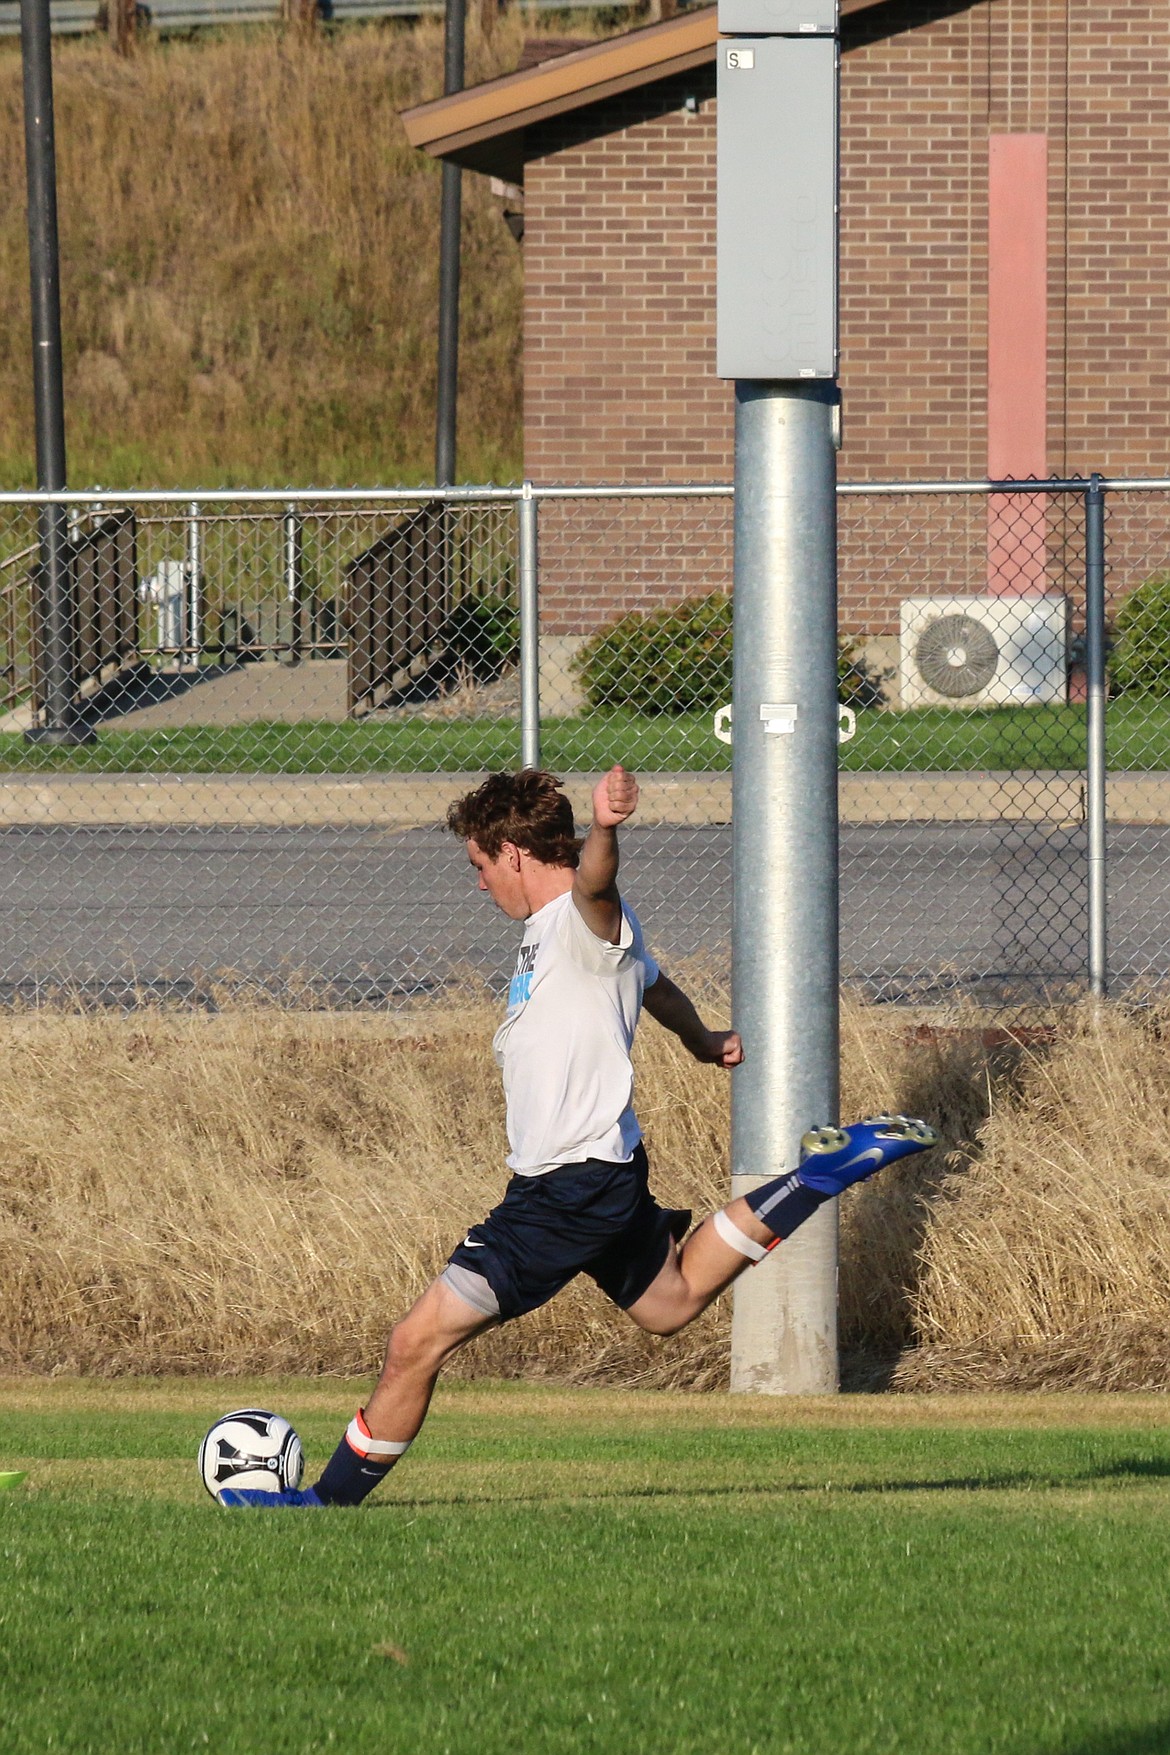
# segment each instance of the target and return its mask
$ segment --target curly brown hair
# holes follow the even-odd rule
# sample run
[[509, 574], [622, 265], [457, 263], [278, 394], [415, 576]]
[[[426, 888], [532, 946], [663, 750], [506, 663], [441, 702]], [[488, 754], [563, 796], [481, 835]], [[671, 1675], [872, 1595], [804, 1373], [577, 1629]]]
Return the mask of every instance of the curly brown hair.
[[559, 779], [545, 770], [527, 769], [512, 773], [494, 772], [478, 787], [450, 805], [447, 814], [447, 828], [465, 840], [473, 839], [484, 854], [494, 861], [506, 841], [526, 851], [543, 864], [574, 869], [578, 866], [581, 843], [575, 832], [572, 807]]

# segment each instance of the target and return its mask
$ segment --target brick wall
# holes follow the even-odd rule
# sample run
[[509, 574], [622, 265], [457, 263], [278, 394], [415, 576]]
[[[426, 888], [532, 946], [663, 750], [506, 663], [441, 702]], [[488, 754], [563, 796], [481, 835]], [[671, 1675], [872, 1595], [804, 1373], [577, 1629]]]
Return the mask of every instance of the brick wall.
[[525, 178], [525, 442], [528, 473], [542, 480], [659, 482], [726, 477], [730, 467], [731, 387], [714, 377], [715, 106], [713, 65], [529, 132]]
[[[713, 65], [532, 130], [526, 146], [525, 197], [525, 472], [539, 482], [656, 484], [731, 479], [734, 390], [714, 375], [715, 75]], [[542, 627], [546, 634], [589, 632], [623, 612], [730, 586], [731, 557], [727, 526], [712, 541], [700, 506], [605, 503], [544, 508], [541, 527]]]
[[982, 476], [985, 456], [986, 72], [987, 5], [912, 24], [924, 9], [902, 2], [865, 21], [869, 40], [845, 39], [842, 69], [841, 259], [841, 379], [845, 405], [845, 447], [840, 461], [842, 478], [850, 481]]
[[1113, 4], [1073, 0], [1069, 37], [1067, 382], [1066, 408], [1068, 468], [1082, 470], [1096, 466], [1114, 474], [1164, 472], [1170, 455], [1170, 140], [1170, 10], [1163, 0], [1118, 0]]
[[[1048, 470], [1060, 473], [1162, 471], [1170, 454], [1170, 8], [1151, 0], [978, 0], [897, 0], [845, 21], [842, 85], [841, 366], [845, 421], [843, 481], [984, 477], [987, 467], [987, 165], [990, 134], [1043, 133], [1048, 141]], [[525, 468], [538, 482], [730, 480], [733, 429], [732, 388], [714, 377], [714, 69], [709, 66], [530, 131], [526, 148]], [[961, 542], [909, 555], [906, 587], [872, 573], [872, 554], [843, 543], [842, 604], [846, 626], [892, 632], [897, 598], [914, 590], [983, 591], [988, 568], [975, 507]], [[546, 549], [546, 613], [558, 627], [593, 625], [620, 608], [687, 594], [687, 580], [643, 560], [631, 572], [612, 566], [595, 616], [579, 579], [560, 624], [555, 549]], [[904, 546], [915, 548], [915, 513], [908, 507]], [[921, 542], [934, 526], [923, 511]]]

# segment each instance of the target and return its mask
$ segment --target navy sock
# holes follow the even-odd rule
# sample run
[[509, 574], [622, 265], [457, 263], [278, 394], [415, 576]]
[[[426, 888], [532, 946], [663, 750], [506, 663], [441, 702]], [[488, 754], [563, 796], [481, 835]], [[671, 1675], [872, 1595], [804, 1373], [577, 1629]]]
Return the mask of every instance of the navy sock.
[[409, 1446], [409, 1441], [392, 1445], [372, 1440], [360, 1409], [313, 1488], [325, 1504], [357, 1506], [377, 1487]]
[[787, 1238], [817, 1210], [832, 1195], [810, 1188], [800, 1180], [797, 1172], [787, 1172], [744, 1196], [748, 1205], [755, 1215], [779, 1238]]
[[370, 1459], [360, 1457], [343, 1437], [315, 1485], [315, 1490], [324, 1503], [351, 1506], [359, 1505], [376, 1488], [389, 1472], [393, 1464], [376, 1462]]

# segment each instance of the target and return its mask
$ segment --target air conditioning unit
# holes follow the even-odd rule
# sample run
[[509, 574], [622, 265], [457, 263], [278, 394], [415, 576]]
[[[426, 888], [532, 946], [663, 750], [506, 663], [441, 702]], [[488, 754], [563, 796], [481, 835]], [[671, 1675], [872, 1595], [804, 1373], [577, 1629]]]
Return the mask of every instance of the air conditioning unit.
[[900, 665], [901, 706], [1027, 704], [1064, 701], [1067, 689], [1068, 602], [1063, 595], [1036, 596], [939, 596], [906, 599], [901, 606]]

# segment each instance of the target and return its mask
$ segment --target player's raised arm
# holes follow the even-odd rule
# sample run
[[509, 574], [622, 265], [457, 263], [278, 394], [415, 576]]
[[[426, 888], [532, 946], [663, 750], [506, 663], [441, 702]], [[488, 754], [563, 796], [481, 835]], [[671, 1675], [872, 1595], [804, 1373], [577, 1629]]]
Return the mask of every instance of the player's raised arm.
[[592, 803], [593, 813], [590, 829], [582, 848], [572, 890], [574, 904], [592, 932], [612, 943], [619, 943], [622, 921], [621, 903], [617, 883], [619, 859], [616, 829], [632, 815], [637, 804], [639, 788], [634, 776], [617, 763], [594, 787]]
[[703, 1023], [691, 1000], [676, 984], [660, 971], [657, 980], [644, 991], [643, 1007], [658, 1022], [677, 1036], [690, 1053], [699, 1061], [729, 1069], [741, 1063], [744, 1057], [742, 1043], [738, 1032], [708, 1029]]

